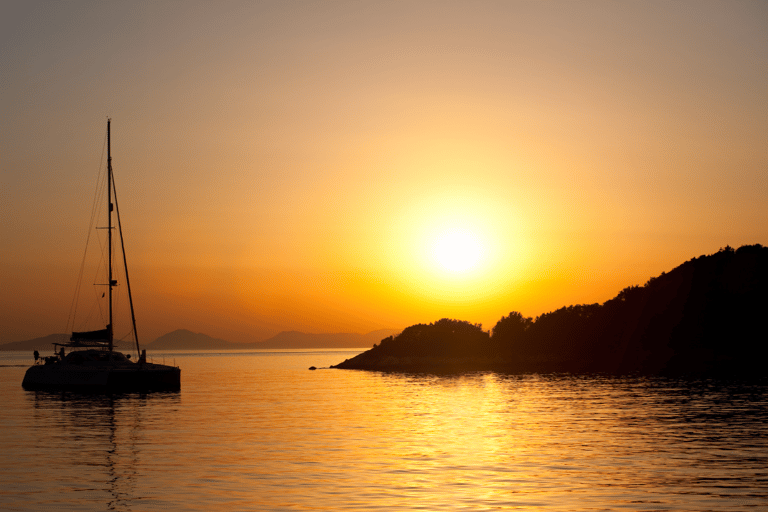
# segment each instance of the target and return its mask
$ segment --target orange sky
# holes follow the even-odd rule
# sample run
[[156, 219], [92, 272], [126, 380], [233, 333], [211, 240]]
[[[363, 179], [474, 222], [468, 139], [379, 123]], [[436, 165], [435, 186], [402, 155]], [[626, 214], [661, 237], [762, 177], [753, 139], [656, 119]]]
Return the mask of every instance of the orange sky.
[[[0, 8], [1, 68], [0, 343], [65, 331], [84, 246], [108, 115], [112, 118], [113, 158], [141, 336], [147, 341], [179, 327], [238, 342], [263, 339], [280, 331], [365, 332], [451, 317], [483, 324], [487, 330], [512, 309], [531, 317], [569, 304], [603, 302], [624, 288], [726, 245], [768, 244], [768, 10], [766, 2], [91, 2], [8, 2]], [[443, 268], [434, 248], [450, 229], [469, 233], [480, 246], [478, 264], [460, 273]]]

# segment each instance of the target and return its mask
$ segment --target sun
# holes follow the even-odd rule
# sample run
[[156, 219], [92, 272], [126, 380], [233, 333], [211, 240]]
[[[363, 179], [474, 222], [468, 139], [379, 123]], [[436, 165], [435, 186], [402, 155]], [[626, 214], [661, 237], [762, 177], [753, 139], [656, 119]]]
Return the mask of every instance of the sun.
[[434, 245], [434, 256], [437, 262], [444, 268], [453, 272], [465, 272], [474, 268], [479, 262], [483, 254], [483, 245], [475, 235], [469, 231], [458, 229], [451, 229], [438, 236]]

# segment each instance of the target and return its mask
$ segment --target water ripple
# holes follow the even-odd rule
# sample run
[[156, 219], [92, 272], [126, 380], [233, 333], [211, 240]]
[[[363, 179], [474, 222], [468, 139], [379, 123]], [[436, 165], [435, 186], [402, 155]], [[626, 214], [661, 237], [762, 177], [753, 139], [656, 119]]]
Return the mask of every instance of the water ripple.
[[469, 374], [449, 376], [389, 374], [332, 370], [308, 372], [308, 366], [327, 366], [351, 356], [345, 352], [300, 352], [294, 353], [172, 354], [183, 369], [183, 389], [178, 393], [97, 396], [22, 391], [20, 384], [24, 368], [0, 365], [0, 398], [4, 404], [0, 434], [0, 509], [7, 510], [308, 510], [487, 510], [491, 509], [732, 511], [765, 508], [768, 498], [768, 387], [765, 383], [602, 376]]

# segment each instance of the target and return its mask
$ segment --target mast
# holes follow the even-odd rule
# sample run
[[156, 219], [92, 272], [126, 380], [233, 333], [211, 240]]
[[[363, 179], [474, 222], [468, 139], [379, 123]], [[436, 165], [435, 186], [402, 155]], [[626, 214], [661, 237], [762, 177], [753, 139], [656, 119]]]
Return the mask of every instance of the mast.
[[111, 134], [110, 127], [111, 119], [108, 118], [107, 144], [108, 154], [107, 190], [108, 194], [108, 277], [109, 299], [109, 323], [107, 327], [108, 333], [108, 349], [111, 353], [113, 349], [113, 331], [112, 327], [113, 317], [112, 303], [113, 295], [113, 286], [117, 283], [113, 280], [112, 257], [112, 212], [113, 208], [111, 191], [112, 189], [111, 138]]

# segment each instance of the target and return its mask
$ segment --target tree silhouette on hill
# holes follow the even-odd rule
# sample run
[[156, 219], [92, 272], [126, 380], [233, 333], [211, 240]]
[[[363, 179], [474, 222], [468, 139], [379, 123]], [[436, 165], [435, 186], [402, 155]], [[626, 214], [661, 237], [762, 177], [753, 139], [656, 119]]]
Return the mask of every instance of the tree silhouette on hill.
[[383, 353], [394, 356], [411, 356], [422, 357], [437, 354], [447, 357], [464, 357], [487, 351], [490, 337], [488, 333], [482, 330], [481, 324], [472, 324], [468, 322], [444, 318], [430, 324], [419, 324], [411, 326], [405, 329], [396, 337], [391, 336], [382, 340], [380, 344], [371, 350], [377, 353]]
[[342, 368], [436, 370], [446, 358], [466, 358], [467, 368], [546, 372], [672, 373], [677, 374], [723, 373], [756, 375], [764, 373], [763, 347], [768, 341], [764, 320], [768, 306], [768, 249], [758, 244], [734, 249], [727, 246], [714, 254], [691, 259], [671, 271], [649, 279], [643, 286], [628, 286], [605, 303], [567, 306], [532, 319], [515, 310], [500, 319], [489, 335], [480, 325], [457, 320], [443, 319], [431, 324], [418, 324], [405, 329], [400, 335], [386, 339], [373, 349], [338, 365]]

